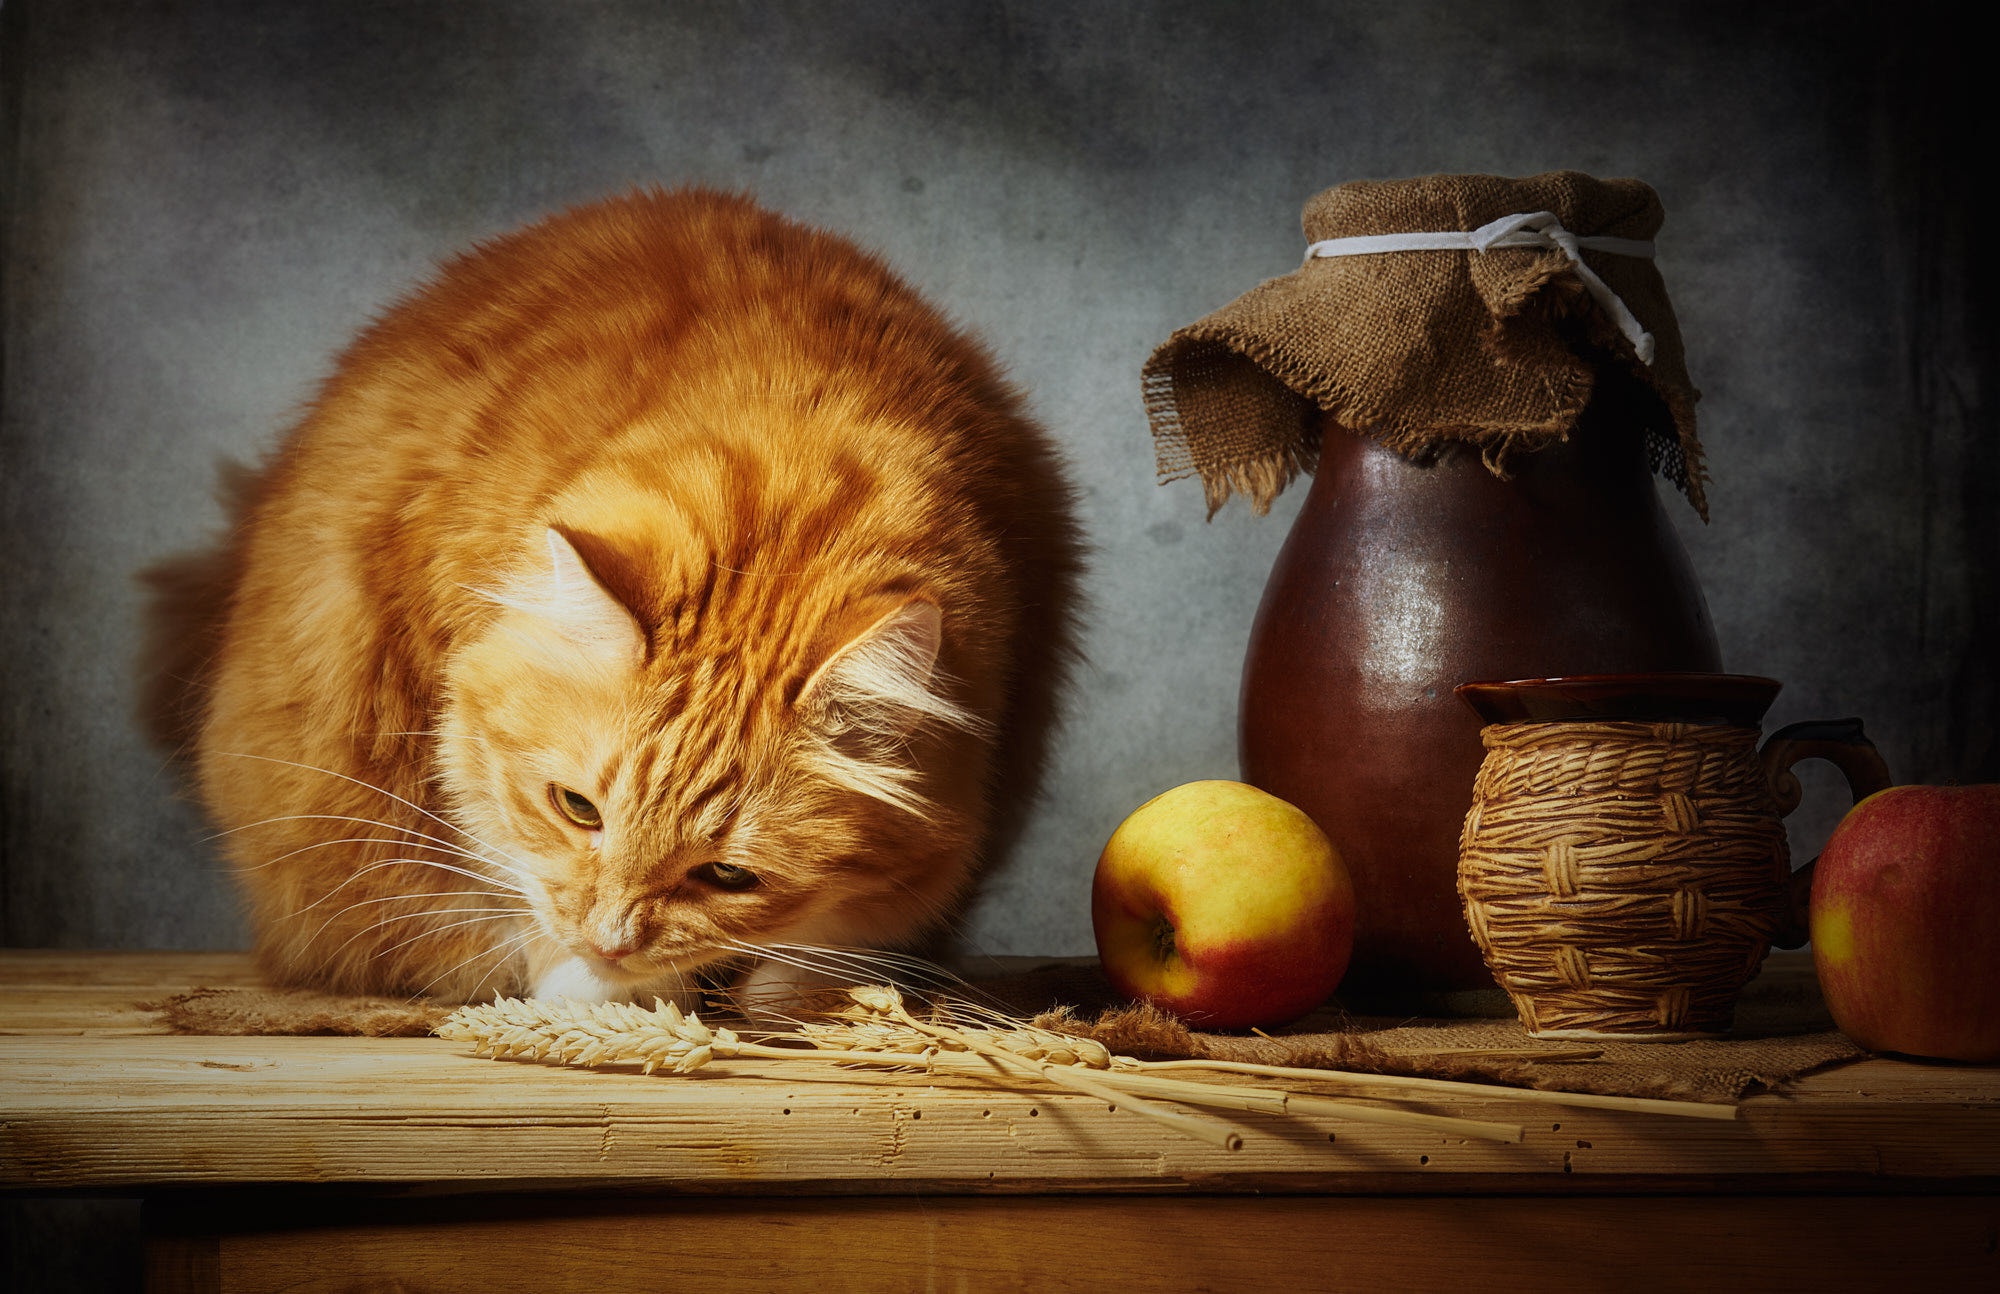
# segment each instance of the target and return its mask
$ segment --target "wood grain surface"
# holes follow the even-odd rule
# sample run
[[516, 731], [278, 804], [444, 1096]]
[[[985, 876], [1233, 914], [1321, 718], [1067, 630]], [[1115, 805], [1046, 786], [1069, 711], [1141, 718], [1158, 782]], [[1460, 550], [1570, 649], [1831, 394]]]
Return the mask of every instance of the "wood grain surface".
[[475, 1059], [459, 1045], [433, 1039], [181, 1037], [150, 1034], [137, 1002], [196, 985], [248, 982], [247, 963], [226, 955], [0, 953], [0, 1140], [0, 1188], [47, 1190], [294, 1183], [419, 1183], [507, 1189], [633, 1185], [688, 1191], [1350, 1190], [1453, 1191], [1523, 1188], [1583, 1192], [1684, 1180], [1988, 1183], [2000, 1178], [2000, 1069], [1869, 1061], [1805, 1078], [1787, 1095], [1750, 1098], [1733, 1124], [1519, 1105], [1503, 1097], [1439, 1100], [1420, 1108], [1527, 1125], [1522, 1144], [1494, 1144], [1341, 1120], [1236, 1116], [1245, 1147], [1234, 1153], [1183, 1138], [1096, 1100], [1067, 1093], [1003, 1091], [975, 1079], [867, 1073], [777, 1062], [729, 1062], [680, 1078]]

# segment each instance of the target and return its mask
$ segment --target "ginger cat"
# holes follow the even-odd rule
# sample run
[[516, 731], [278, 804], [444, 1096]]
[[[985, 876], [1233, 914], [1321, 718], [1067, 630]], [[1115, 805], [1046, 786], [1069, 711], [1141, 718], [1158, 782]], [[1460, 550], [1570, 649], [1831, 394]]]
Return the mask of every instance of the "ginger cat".
[[262, 968], [279, 982], [465, 1000], [500, 992], [598, 999], [683, 990], [698, 976], [732, 976], [746, 1001], [785, 994], [809, 971], [863, 966], [858, 950], [905, 948], [947, 920], [1033, 786], [1071, 650], [1080, 542], [1057, 454], [985, 353], [869, 254], [731, 195], [644, 192], [573, 210], [474, 249], [363, 332], [266, 466], [232, 481], [233, 526], [220, 548], [156, 568], [147, 704], [156, 737], [182, 753], [252, 907]]

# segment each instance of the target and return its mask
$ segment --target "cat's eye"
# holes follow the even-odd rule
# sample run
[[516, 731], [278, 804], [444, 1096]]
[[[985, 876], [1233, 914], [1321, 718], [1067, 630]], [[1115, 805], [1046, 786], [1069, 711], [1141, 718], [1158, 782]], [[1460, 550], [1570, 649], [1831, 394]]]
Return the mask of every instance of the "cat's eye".
[[753, 870], [731, 864], [716, 862], [701, 865], [691, 870], [690, 875], [718, 888], [737, 891], [746, 890], [756, 885], [759, 878]]
[[551, 784], [549, 788], [550, 798], [555, 808], [571, 823], [589, 830], [601, 830], [603, 823], [599, 810], [589, 799], [574, 791], [556, 784]]

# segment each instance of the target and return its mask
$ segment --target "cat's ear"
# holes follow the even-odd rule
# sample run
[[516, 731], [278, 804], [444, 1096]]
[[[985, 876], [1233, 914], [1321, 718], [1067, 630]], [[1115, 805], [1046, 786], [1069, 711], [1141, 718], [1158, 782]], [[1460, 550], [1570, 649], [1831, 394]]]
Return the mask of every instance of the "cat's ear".
[[522, 600], [557, 629], [563, 637], [588, 654], [607, 663], [636, 666], [645, 660], [645, 632], [633, 613], [598, 580], [569, 539], [553, 527], [546, 532], [548, 564], [533, 598]]
[[907, 598], [871, 618], [864, 618], [862, 629], [835, 647], [804, 684], [796, 704], [825, 735], [835, 737], [855, 733], [881, 740], [899, 739], [928, 717], [961, 727], [975, 727], [978, 720], [939, 694], [936, 685], [937, 661], [942, 641], [942, 613], [937, 603], [922, 597]]

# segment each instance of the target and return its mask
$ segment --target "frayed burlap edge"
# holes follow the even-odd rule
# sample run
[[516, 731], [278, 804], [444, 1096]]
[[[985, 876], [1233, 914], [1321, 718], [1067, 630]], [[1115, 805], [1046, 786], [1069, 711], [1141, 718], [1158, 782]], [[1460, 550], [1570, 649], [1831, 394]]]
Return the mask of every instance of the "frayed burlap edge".
[[[1188, 451], [1188, 436], [1181, 424], [1171, 363], [1148, 364], [1142, 375], [1143, 397], [1155, 440], [1157, 477], [1162, 484], [1193, 477], [1202, 481], [1207, 518], [1212, 518], [1232, 495], [1243, 495], [1257, 515], [1267, 515], [1273, 502], [1293, 480], [1316, 471], [1321, 444], [1320, 399], [1333, 406], [1348, 403], [1337, 393], [1319, 391], [1318, 384], [1285, 355], [1193, 325], [1174, 334], [1174, 341], [1214, 347], [1242, 357], [1281, 382], [1297, 401], [1302, 430], [1296, 438], [1280, 442], [1261, 454], [1202, 464]], [[1516, 423], [1406, 424], [1392, 420], [1353, 426], [1336, 417], [1333, 424], [1350, 433], [1364, 435], [1405, 456], [1422, 462], [1453, 442], [1479, 451], [1485, 467], [1500, 479], [1509, 479], [1511, 460], [1565, 440], [1596, 387], [1587, 379], [1563, 382], [1556, 414], [1542, 420]], [[1699, 443], [1683, 442], [1689, 497], [1703, 518], [1707, 517]]]
[[[1512, 395], [1496, 387], [1488, 407], [1471, 420], [1446, 416], [1430, 400], [1412, 403], [1408, 387], [1367, 390], [1372, 374], [1331, 356], [1357, 354], [1345, 348], [1317, 355], [1287, 351], [1307, 344], [1298, 329], [1298, 305], [1319, 295], [1315, 276], [1329, 272], [1321, 261], [1268, 281], [1175, 333], [1154, 351], [1142, 369], [1142, 396], [1155, 443], [1157, 473], [1162, 483], [1200, 476], [1209, 517], [1238, 493], [1261, 515], [1288, 484], [1317, 467], [1324, 426], [1367, 437], [1419, 461], [1457, 445], [1475, 449], [1488, 469], [1505, 479], [1510, 461], [1566, 439], [1597, 390], [1601, 368], [1611, 365], [1659, 400], [1665, 419], [1645, 429], [1649, 466], [1681, 488], [1699, 515], [1707, 520], [1706, 471], [1677, 322], [1657, 276], [1630, 304], [1654, 332], [1659, 352], [1648, 366], [1585, 289], [1573, 263], [1561, 252], [1491, 252], [1492, 257], [1526, 257], [1499, 297], [1474, 284], [1486, 316], [1477, 343], [1500, 370], [1512, 369]], [[1634, 180], [1601, 181], [1567, 171], [1515, 180], [1484, 176], [1430, 176], [1387, 184], [1347, 185], [1320, 194], [1307, 208], [1307, 238], [1370, 232], [1360, 227], [1313, 231], [1315, 205], [1353, 190], [1441, 192], [1460, 184], [1477, 187], [1488, 201], [1495, 186], [1520, 191], [1526, 204], [1551, 181], [1629, 197], [1637, 190], [1657, 213], [1657, 196]], [[1441, 296], [1438, 319], [1472, 320]], [[1586, 252], [1594, 268], [1611, 279], [1603, 257]], [[1549, 344], [1561, 331], [1572, 344]], [[1199, 397], [1192, 412], [1182, 401]]]
[[425, 1037], [450, 1013], [451, 1006], [380, 997], [346, 996], [291, 989], [199, 988], [140, 1006], [159, 1013], [173, 1033], [220, 1036], [326, 1036]]
[[[1394, 418], [1372, 422], [1351, 412], [1361, 404], [1358, 394], [1331, 386], [1274, 348], [1199, 322], [1177, 330], [1142, 368], [1142, 396], [1155, 446], [1157, 479], [1163, 484], [1193, 477], [1202, 482], [1206, 515], [1211, 519], [1234, 494], [1243, 496], [1257, 515], [1267, 515], [1273, 502], [1293, 481], [1316, 470], [1321, 446], [1321, 415], [1342, 431], [1367, 437], [1419, 462], [1456, 443], [1472, 447], [1495, 477], [1509, 479], [1511, 461], [1565, 440], [1597, 389], [1592, 374], [1567, 374], [1550, 384], [1553, 412], [1547, 418], [1521, 422], [1413, 423]], [[1300, 429], [1296, 436], [1281, 439], [1258, 454], [1207, 463], [1198, 462], [1179, 410], [1174, 368], [1198, 345], [1242, 359], [1270, 382], [1269, 403], [1281, 392], [1293, 403]], [[1662, 402], [1674, 433], [1671, 443], [1662, 431], [1648, 431], [1649, 468], [1678, 484], [1701, 519], [1709, 520], [1706, 456], [1697, 435], [1694, 404], [1676, 387], [1654, 383], [1621, 337], [1599, 337], [1608, 355]], [[1588, 314], [1586, 326], [1601, 334], [1610, 322]], [[1488, 345], [1496, 343], [1504, 331], [1498, 318], [1487, 332]], [[1679, 453], [1681, 469], [1671, 472], [1665, 463], [1671, 451]], [[1583, 289], [1571, 270], [1567, 275], [1580, 297]], [[1549, 277], [1565, 277], [1559, 268]]]
[[1574, 1046], [1574, 1059], [1521, 1059], [1509, 1052], [1533, 1051], [1541, 1057], [1549, 1050], [1526, 1036], [1515, 1022], [1427, 1022], [1416, 1027], [1344, 1029], [1339, 1021], [1314, 1020], [1308, 1033], [1249, 1036], [1198, 1032], [1147, 1002], [1109, 1008], [1089, 1020], [1064, 1007], [1042, 1013], [1034, 1021], [1040, 1027], [1098, 1041], [1114, 1052], [1144, 1059], [1203, 1059], [1498, 1084], [1577, 1093], [1727, 1103], [1758, 1091], [1774, 1091], [1807, 1074], [1866, 1056], [1863, 1050], [1836, 1031], [1671, 1044], [1619, 1043]]
[[1490, 1056], [1477, 1060], [1435, 1054], [1416, 1063], [1373, 1042], [1366, 1033], [1319, 1032], [1294, 1036], [1208, 1034], [1189, 1029], [1182, 1021], [1150, 1003], [1138, 1002], [1105, 1010], [1097, 1019], [1086, 1022], [1066, 1007], [1045, 1012], [1032, 1021], [1037, 1027], [1097, 1041], [1115, 1053], [1148, 1060], [1212, 1059], [1301, 1068], [1439, 1078], [1535, 1086], [1533, 1065]]
[[[1207, 516], [1210, 520], [1234, 493], [1246, 497], [1257, 515], [1267, 515], [1274, 499], [1297, 477], [1317, 470], [1321, 435], [1312, 401], [1285, 385], [1286, 394], [1295, 396], [1300, 429], [1297, 435], [1277, 443], [1269, 452], [1208, 463], [1198, 461], [1192, 448], [1193, 440], [1182, 423], [1170, 361], [1160, 360], [1164, 347], [1142, 372], [1143, 399], [1154, 438], [1157, 479], [1163, 484], [1193, 477], [1202, 482]], [[1267, 353], [1264, 357], [1199, 334], [1192, 328], [1175, 333], [1174, 339], [1209, 345], [1250, 361], [1268, 374], [1286, 365], [1279, 357]]]

